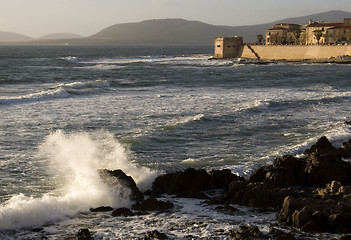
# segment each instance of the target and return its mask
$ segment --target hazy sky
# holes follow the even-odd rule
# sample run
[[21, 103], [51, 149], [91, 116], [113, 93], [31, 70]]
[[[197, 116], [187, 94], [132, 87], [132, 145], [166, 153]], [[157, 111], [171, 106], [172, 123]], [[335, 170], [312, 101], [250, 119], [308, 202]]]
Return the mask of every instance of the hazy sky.
[[170, 18], [183, 18], [189, 20], [197, 20], [216, 25], [229, 25], [233, 26], [246, 25], [261, 23], [265, 23], [290, 17], [302, 16], [332, 10], [342, 10], [351, 12], [351, 0], [239, 0], [123, 0], [11, 0], [0, 0], [0, 31], [8, 31], [20, 33], [33, 37], [40, 37], [49, 33], [60, 33], [67, 32], [80, 34], [86, 36], [93, 34], [108, 26], [119, 23], [134, 22], [151, 19]]

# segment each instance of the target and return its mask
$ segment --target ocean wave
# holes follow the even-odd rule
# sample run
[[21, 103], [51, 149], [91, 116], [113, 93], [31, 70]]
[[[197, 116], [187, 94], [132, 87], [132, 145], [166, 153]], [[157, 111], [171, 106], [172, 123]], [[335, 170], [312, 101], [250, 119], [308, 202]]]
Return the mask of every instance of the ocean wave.
[[53, 99], [58, 98], [65, 98], [70, 96], [70, 95], [64, 88], [60, 87], [55, 89], [43, 91], [36, 93], [29, 94], [21, 96], [9, 97], [0, 97], [0, 104], [6, 104], [24, 103], [37, 101]]
[[20, 96], [8, 97], [0, 97], [0, 104], [6, 105], [13, 104], [29, 103], [32, 102], [50, 100], [60, 98], [65, 98], [69, 97], [73, 95], [78, 95], [96, 92], [96, 89], [103, 89], [110, 86], [109, 81], [101, 80], [96, 80], [94, 81], [87, 81], [85, 82], [81, 81], [69, 83], [63, 83], [46, 90], [35, 93], [32, 93]]
[[234, 111], [252, 110], [263, 110], [267, 109], [270, 105], [270, 101], [268, 100], [253, 100], [255, 101], [251, 101], [240, 103], [236, 106], [235, 105]]
[[204, 114], [196, 114], [198, 115], [185, 117], [183, 118], [178, 120], [160, 127], [158, 128], [166, 129], [170, 129], [177, 128], [184, 125], [185, 124], [196, 121], [199, 121], [204, 118]]
[[57, 59], [62, 60], [67, 62], [76, 63], [80, 60], [78, 57], [76, 57], [72, 56], [69, 56], [65, 57], [61, 57]]
[[52, 192], [45, 194], [41, 197], [37, 198], [32, 197], [21, 194], [14, 196], [0, 207], [0, 230], [7, 230], [25, 228], [30, 228], [54, 222], [72, 217], [82, 212], [89, 212], [90, 208], [102, 206], [123, 207], [131, 207], [132, 203], [127, 194], [129, 190], [118, 184], [113, 188], [104, 184], [98, 173], [98, 169], [108, 169], [112, 170], [119, 169], [123, 170], [126, 174], [133, 177], [139, 188], [143, 191], [149, 188], [157, 173], [150, 170], [144, 167], [139, 167], [129, 162], [127, 150], [115, 139], [111, 133], [102, 131], [91, 134], [83, 132], [67, 134], [62, 131], [57, 131], [49, 136], [39, 148], [38, 156], [47, 160], [46, 166], [54, 181], [58, 183], [58, 188]]

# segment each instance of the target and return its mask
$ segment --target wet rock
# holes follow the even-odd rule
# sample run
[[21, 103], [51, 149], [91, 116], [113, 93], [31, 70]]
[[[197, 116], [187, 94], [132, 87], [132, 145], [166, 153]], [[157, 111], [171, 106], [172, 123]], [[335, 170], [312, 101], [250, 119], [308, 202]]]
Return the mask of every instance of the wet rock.
[[[351, 138], [348, 142], [344, 142], [342, 146], [339, 149], [341, 156], [345, 158], [350, 158], [351, 156]], [[351, 123], [350, 124], [351, 126]]]
[[138, 203], [133, 206], [134, 211], [135, 210], [146, 211], [160, 211], [172, 209], [174, 206], [174, 204], [172, 202], [168, 201], [163, 201], [159, 200], [154, 197], [151, 197]]
[[99, 171], [100, 176], [112, 189], [117, 186], [121, 186], [126, 189], [130, 190], [129, 198], [134, 201], [142, 201], [144, 198], [142, 193], [141, 193], [132, 177], [128, 176], [121, 170], [109, 170], [105, 169]]
[[346, 162], [341, 159], [341, 156], [351, 155], [351, 142], [344, 143], [343, 147], [337, 149], [333, 147], [326, 137], [322, 137], [318, 142], [309, 149], [305, 151], [309, 156], [305, 158], [298, 158], [288, 155], [275, 159], [274, 163], [270, 166], [265, 166], [258, 169], [249, 177], [248, 181], [252, 183], [260, 182], [265, 184], [270, 189], [276, 188], [300, 186], [315, 186], [320, 187], [334, 180], [344, 183], [351, 183], [351, 167], [350, 163]]
[[345, 193], [341, 190], [347, 188], [341, 185], [341, 183], [333, 181], [332, 183], [326, 185], [326, 187], [322, 189], [310, 190], [309, 194], [306, 194], [307, 191], [298, 193], [296, 197], [289, 196], [285, 198], [281, 207], [277, 215], [277, 220], [287, 225], [296, 227], [308, 232], [321, 232], [344, 233], [351, 233], [351, 225], [349, 224], [351, 221], [351, 195]]
[[273, 189], [269, 188], [266, 184], [262, 183], [251, 183], [247, 181], [233, 181], [228, 187], [221, 196], [210, 201], [210, 203], [216, 204], [217, 203], [228, 203], [241, 205], [251, 207], [260, 208], [264, 208], [275, 207], [280, 206], [286, 196], [290, 195], [294, 195], [294, 190], [290, 188], [277, 188]]
[[109, 206], [100, 206], [102, 207], [92, 208], [89, 210], [92, 212], [104, 212], [113, 211], [113, 208]]
[[[203, 190], [212, 189], [225, 188], [231, 182], [235, 180], [244, 179], [234, 174], [232, 174], [230, 170], [215, 170], [208, 172], [202, 169], [198, 170], [191, 168], [185, 170], [167, 174], [157, 177], [153, 183], [152, 188], [152, 192], [155, 194], [161, 194], [165, 193], [170, 194], [175, 194], [179, 196], [187, 196], [196, 197], [198, 194], [202, 199], [205, 195], [199, 195], [198, 193]], [[189, 192], [192, 193], [189, 196]]]
[[278, 229], [274, 227], [270, 227], [269, 235], [270, 233], [271, 237], [272, 235], [274, 240], [296, 240], [295, 236], [291, 233], [288, 233]]
[[91, 240], [92, 238], [91, 234], [89, 230], [90, 229], [84, 228], [86, 229], [80, 229], [77, 234], [76, 239], [79, 240]]
[[133, 212], [130, 209], [126, 208], [117, 208], [119, 209], [115, 209], [112, 213], [112, 216], [115, 217], [123, 217], [134, 216]]
[[150, 231], [144, 234], [146, 235], [142, 238], [139, 239], [141, 240], [146, 240], [161, 239], [168, 239], [167, 235], [163, 233], [161, 233], [157, 230], [153, 230], [155, 231]]
[[230, 231], [229, 232], [228, 234], [229, 236], [239, 240], [256, 239], [262, 239], [266, 238], [260, 231], [258, 227], [253, 225], [248, 226], [244, 225], [240, 225], [238, 229]]
[[303, 153], [307, 155], [308, 155], [314, 152], [318, 152], [321, 155], [328, 155], [333, 153], [337, 153], [337, 149], [333, 147], [333, 146], [328, 139], [324, 136], [319, 139], [318, 139], [316, 143], [312, 145], [309, 149], [306, 149]]
[[301, 176], [304, 177], [303, 185], [308, 186], [322, 186], [335, 180], [344, 183], [351, 183], [351, 167], [350, 163], [344, 162], [346, 161], [341, 160], [340, 156], [334, 155], [333, 154], [329, 155], [320, 155], [319, 153], [313, 152], [306, 160], [304, 166], [304, 171]]

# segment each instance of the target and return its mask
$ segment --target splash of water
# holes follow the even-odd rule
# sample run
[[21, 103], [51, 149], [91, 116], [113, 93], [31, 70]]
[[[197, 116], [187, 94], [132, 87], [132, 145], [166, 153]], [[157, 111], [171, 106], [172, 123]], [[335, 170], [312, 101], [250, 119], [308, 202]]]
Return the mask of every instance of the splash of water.
[[127, 198], [129, 189], [125, 189], [118, 184], [113, 190], [104, 184], [98, 173], [98, 169], [120, 169], [128, 175], [132, 176], [142, 191], [148, 188], [156, 176], [156, 173], [146, 168], [133, 165], [128, 160], [128, 154], [126, 150], [119, 142], [115, 140], [112, 134], [102, 131], [93, 134], [89, 134], [85, 132], [67, 134], [62, 131], [57, 131], [49, 136], [39, 148], [39, 156], [46, 159], [47, 167], [53, 175], [53, 179], [56, 179], [58, 187], [56, 190], [46, 194], [39, 198], [28, 197], [22, 194], [13, 197], [0, 208], [0, 230], [39, 226], [49, 222], [55, 222], [75, 215], [80, 212], [87, 212], [90, 208], [100, 206], [125, 207], [130, 207], [132, 202]]

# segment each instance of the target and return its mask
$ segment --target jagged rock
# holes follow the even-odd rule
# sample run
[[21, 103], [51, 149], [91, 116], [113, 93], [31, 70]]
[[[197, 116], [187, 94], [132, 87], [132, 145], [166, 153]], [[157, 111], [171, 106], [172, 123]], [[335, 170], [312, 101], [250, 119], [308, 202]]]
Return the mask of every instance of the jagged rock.
[[115, 209], [112, 213], [112, 216], [115, 217], [125, 217], [132, 216], [134, 215], [132, 211], [130, 209], [126, 208], [117, 208], [119, 209]]
[[320, 155], [324, 155], [326, 154], [328, 155], [332, 153], [336, 153], [336, 150], [330, 142], [324, 135], [323, 137], [319, 138], [316, 143], [312, 145], [309, 149], [306, 149], [303, 153], [307, 155], [308, 155], [314, 152], [318, 152]]
[[197, 194], [203, 190], [210, 189], [225, 188], [231, 182], [235, 180], [244, 179], [234, 174], [232, 174], [230, 170], [215, 170], [208, 172], [202, 169], [198, 170], [191, 168], [185, 170], [167, 174], [157, 177], [153, 183], [152, 188], [152, 192], [155, 194], [161, 194], [165, 193], [170, 194], [175, 194], [179, 196], [189, 196], [189, 192], [191, 197], [195, 197], [198, 195], [202, 198], [205, 196]]
[[134, 201], [142, 201], [144, 198], [142, 193], [141, 193], [132, 177], [128, 176], [121, 170], [109, 170], [105, 169], [99, 171], [100, 176], [112, 189], [116, 186], [121, 185], [125, 188], [129, 189], [131, 193], [129, 196], [130, 199]]
[[102, 207], [92, 208], [89, 210], [92, 212], [104, 212], [113, 211], [113, 208], [109, 206], [100, 206]]
[[142, 238], [139, 239], [141, 240], [145, 240], [160, 239], [168, 239], [167, 235], [163, 233], [161, 233], [157, 230], [153, 230], [155, 231], [150, 231], [144, 234], [146, 235]]
[[258, 239], [263, 239], [267, 237], [263, 236], [261, 232], [257, 226], [252, 225], [248, 226], [242, 225], [236, 230], [230, 230], [228, 234], [229, 236], [239, 240], [243, 240], [255, 238]]
[[314, 152], [306, 159], [304, 169], [303, 175], [304, 179], [303, 185], [308, 186], [322, 186], [334, 180], [339, 181], [343, 183], [351, 183], [351, 164], [344, 161], [338, 156], [332, 154], [330, 155], [323, 155], [323, 156], [318, 153]]
[[334, 181], [326, 186], [324, 189], [310, 190], [309, 195], [306, 191], [296, 194], [299, 196], [295, 197], [289, 196], [285, 198], [277, 216], [278, 221], [285, 223], [285, 224], [299, 228], [304, 231], [313, 232], [351, 233], [351, 225], [349, 224], [351, 221], [351, 196], [339, 190], [344, 188], [340, 183]]
[[269, 230], [270, 235], [272, 235], [274, 240], [296, 240], [295, 236], [291, 233], [287, 233], [281, 230], [277, 229], [273, 227], [270, 227], [270, 232]]
[[348, 142], [344, 142], [342, 146], [339, 149], [341, 156], [345, 158], [350, 158], [351, 156], [351, 138]]
[[[342, 152], [341, 150], [337, 151], [334, 147], [330, 146], [330, 142], [324, 137], [316, 147], [312, 147], [315, 151], [310, 153], [307, 158], [298, 158], [288, 155], [275, 159], [274, 163], [270, 166], [265, 166], [258, 169], [249, 177], [248, 181], [253, 183], [258, 182], [266, 184], [268, 188], [277, 188], [299, 186], [323, 186], [327, 183], [329, 183], [334, 180], [344, 183], [351, 183], [351, 167], [350, 163], [343, 161], [340, 154], [335, 154], [335, 152]], [[327, 146], [322, 149], [329, 149], [332, 153], [327, 154], [327, 150], [317, 150], [322, 148], [322, 146]], [[344, 148], [349, 150], [347, 146]], [[321, 151], [325, 154], [320, 154]], [[351, 150], [351, 142], [350, 144], [350, 148]], [[329, 143], [328, 145], [325, 141]]]
[[134, 211], [135, 210], [148, 211], [159, 211], [168, 210], [174, 207], [174, 205], [173, 203], [169, 201], [165, 202], [157, 199], [155, 197], [151, 197], [138, 203], [133, 206]]
[[242, 205], [250, 207], [261, 208], [275, 207], [280, 206], [286, 196], [290, 195], [294, 195], [294, 190], [290, 188], [277, 188], [273, 189], [269, 188], [263, 183], [251, 183], [247, 181], [233, 181], [223, 193], [220, 197], [214, 199], [209, 203], [230, 203]]
[[86, 229], [80, 229], [77, 234], [76, 239], [79, 240], [91, 240], [92, 238], [91, 234], [89, 230], [90, 229], [84, 228]]

